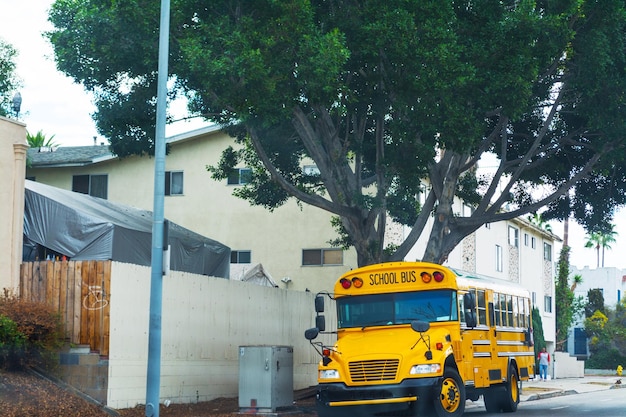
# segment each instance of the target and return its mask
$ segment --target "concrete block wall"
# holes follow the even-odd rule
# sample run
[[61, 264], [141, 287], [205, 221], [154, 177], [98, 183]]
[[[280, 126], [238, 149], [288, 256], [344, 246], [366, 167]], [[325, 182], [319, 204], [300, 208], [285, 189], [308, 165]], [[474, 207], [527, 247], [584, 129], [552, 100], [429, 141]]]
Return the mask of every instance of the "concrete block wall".
[[[315, 321], [314, 293], [259, 286], [254, 284], [172, 271], [163, 281], [162, 345], [160, 402], [168, 400], [174, 403], [193, 403], [223, 397], [238, 397], [239, 346], [277, 345], [293, 347], [293, 380], [294, 390], [316, 385], [318, 354], [304, 337], [304, 330], [313, 326]], [[112, 265], [110, 303], [110, 344], [107, 405], [115, 409], [129, 408], [145, 403], [149, 325], [150, 268], [115, 262]], [[327, 330], [333, 330], [336, 319], [334, 304], [328, 299], [326, 304]], [[322, 335], [316, 339], [330, 345], [334, 340], [333, 335]]]
[[89, 352], [89, 346], [74, 348], [61, 352], [59, 356], [59, 368], [57, 373], [59, 378], [62, 381], [101, 403], [105, 404], [107, 400], [109, 367], [108, 360], [102, 359], [98, 352]]

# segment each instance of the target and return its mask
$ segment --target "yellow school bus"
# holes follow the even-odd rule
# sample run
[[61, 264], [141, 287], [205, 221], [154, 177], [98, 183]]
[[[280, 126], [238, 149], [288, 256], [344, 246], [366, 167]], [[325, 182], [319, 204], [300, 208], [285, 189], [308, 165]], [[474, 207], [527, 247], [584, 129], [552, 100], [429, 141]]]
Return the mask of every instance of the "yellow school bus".
[[[441, 265], [421, 262], [398, 262], [372, 265], [350, 271], [339, 278], [332, 294], [318, 294], [315, 300], [316, 326], [306, 331], [305, 335], [322, 356], [318, 368], [317, 412], [320, 417], [381, 415], [420, 415], [433, 412], [438, 416], [460, 416], [464, 412], [466, 400], [477, 401], [482, 394], [488, 412], [515, 412], [519, 403], [522, 381], [535, 376], [535, 367], [529, 292], [515, 284], [452, 270]], [[336, 342], [330, 347], [314, 341], [320, 332], [325, 333], [324, 300], [326, 296], [335, 300], [337, 311]]]

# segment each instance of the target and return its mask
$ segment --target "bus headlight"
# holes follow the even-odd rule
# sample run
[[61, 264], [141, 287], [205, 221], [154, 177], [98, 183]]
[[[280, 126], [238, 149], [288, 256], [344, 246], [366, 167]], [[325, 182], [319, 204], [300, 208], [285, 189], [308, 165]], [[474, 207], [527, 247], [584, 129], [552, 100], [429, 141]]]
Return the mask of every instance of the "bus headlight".
[[338, 370], [330, 369], [328, 370], [320, 370], [319, 373], [319, 379], [338, 379], [340, 378]]
[[411, 375], [422, 374], [440, 373], [441, 371], [441, 365], [439, 364], [422, 364], [418, 365], [415, 365], [411, 367], [410, 372]]

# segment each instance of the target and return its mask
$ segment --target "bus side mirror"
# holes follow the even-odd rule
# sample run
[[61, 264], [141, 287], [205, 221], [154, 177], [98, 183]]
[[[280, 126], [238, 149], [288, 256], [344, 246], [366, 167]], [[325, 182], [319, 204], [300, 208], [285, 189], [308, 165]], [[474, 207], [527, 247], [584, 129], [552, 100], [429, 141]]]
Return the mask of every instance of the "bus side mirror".
[[322, 295], [317, 295], [315, 298], [315, 312], [318, 313], [323, 313], [324, 311], [324, 296]]
[[477, 319], [475, 310], [476, 306], [475, 299], [475, 295], [472, 293], [466, 293], [463, 297], [463, 301], [465, 313], [465, 321], [468, 327], [473, 328], [477, 327]]
[[471, 328], [475, 328], [477, 326], [477, 322], [476, 313], [472, 311], [466, 311], [465, 315], [466, 325]]
[[534, 339], [533, 330], [530, 326], [524, 333], [525, 333], [525, 341], [527, 346], [534, 346]]
[[305, 338], [310, 341], [314, 339], [318, 336], [319, 332], [318, 328], [310, 328], [305, 331]]
[[415, 320], [411, 322], [411, 327], [414, 331], [419, 333], [423, 333], [428, 331], [430, 327], [430, 322]]
[[316, 316], [315, 321], [316, 328], [321, 332], [325, 331], [325, 316], [321, 315], [317, 315], [319, 316]]
[[476, 306], [475, 300], [475, 296], [473, 293], [469, 292], [464, 294], [463, 298], [464, 304], [464, 308], [467, 310], [474, 310]]

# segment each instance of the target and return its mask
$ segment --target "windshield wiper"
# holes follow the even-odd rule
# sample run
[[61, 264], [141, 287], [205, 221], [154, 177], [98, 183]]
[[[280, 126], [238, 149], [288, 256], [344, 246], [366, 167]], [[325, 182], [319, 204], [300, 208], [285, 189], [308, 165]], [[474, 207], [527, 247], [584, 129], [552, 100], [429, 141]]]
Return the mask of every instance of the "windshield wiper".
[[380, 321], [375, 321], [367, 323], [362, 326], [361, 330], [364, 330], [365, 328], [380, 325], [390, 325], [394, 324], [394, 322], [389, 320], [378, 320]]

